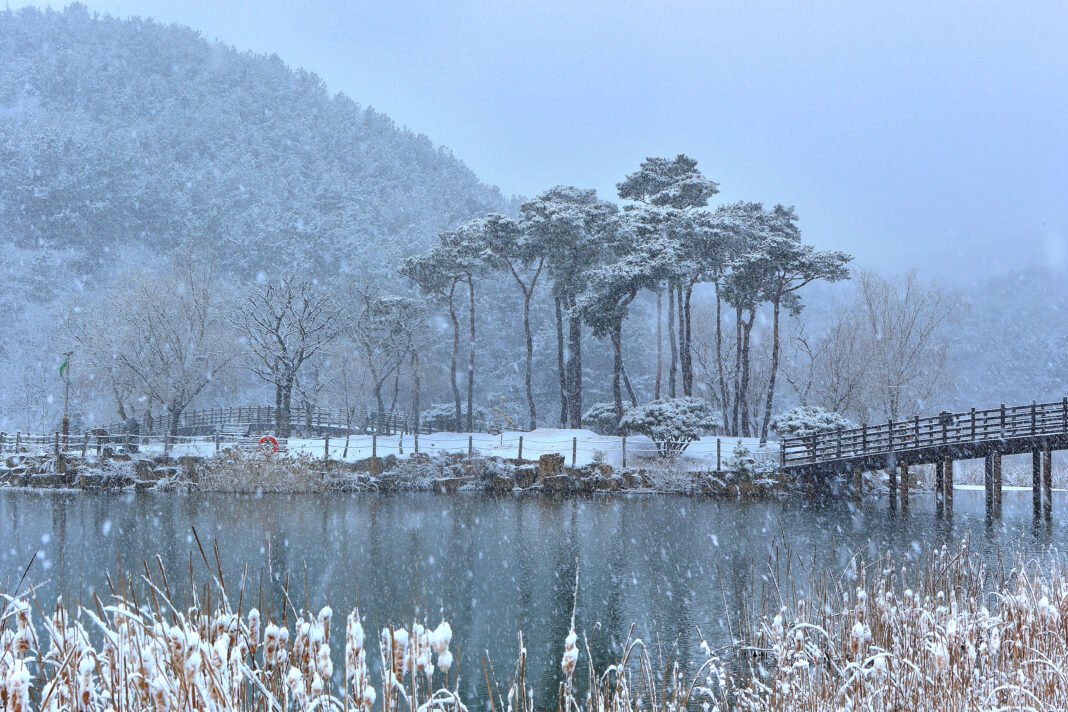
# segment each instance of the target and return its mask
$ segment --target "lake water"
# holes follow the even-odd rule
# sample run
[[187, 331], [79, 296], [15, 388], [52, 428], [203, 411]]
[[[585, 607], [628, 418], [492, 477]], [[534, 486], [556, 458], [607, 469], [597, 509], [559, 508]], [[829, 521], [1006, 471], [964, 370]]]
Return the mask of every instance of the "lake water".
[[[334, 607], [336, 635], [347, 613], [358, 604], [369, 632], [388, 624], [407, 625], [415, 615], [435, 625], [443, 616], [451, 622], [464, 695], [474, 702], [486, 693], [481, 664], [486, 650], [500, 680], [509, 678], [522, 629], [530, 658], [528, 678], [542, 707], [554, 699], [564, 638], [569, 628], [577, 566], [579, 578], [577, 630], [587, 635], [595, 656], [603, 662], [621, 643], [633, 623], [646, 642], [658, 642], [668, 654], [677, 644], [686, 656], [695, 651], [695, 626], [715, 645], [724, 645], [743, 605], [752, 607], [762, 594], [761, 578], [769, 554], [785, 540], [796, 555], [831, 571], [843, 570], [857, 551], [870, 558], [889, 550], [910, 558], [965, 537], [994, 564], [1020, 552], [1046, 560], [1068, 542], [1068, 528], [1063, 523], [1068, 496], [1055, 494], [1053, 525], [1033, 524], [1030, 492], [1006, 492], [1001, 520], [985, 520], [982, 492], [957, 491], [952, 522], [937, 520], [932, 496], [913, 497], [910, 514], [890, 513], [885, 500], [871, 500], [856, 509], [840, 498], [817, 503], [801, 500], [743, 503], [668, 496], [573, 498], [406, 495], [275, 495], [259, 497], [0, 490], [0, 591], [12, 590], [28, 560], [39, 552], [30, 573], [46, 609], [57, 593], [70, 602], [84, 601], [90, 592], [107, 593], [106, 574], [140, 573], [145, 559], [161, 556], [174, 589], [186, 589], [190, 556], [199, 581], [208, 580], [191, 532], [194, 526], [207, 547], [217, 540], [231, 594], [247, 568], [246, 599], [278, 613], [282, 581], [288, 572], [293, 603]], [[800, 589], [805, 588], [804, 567], [794, 567]]]

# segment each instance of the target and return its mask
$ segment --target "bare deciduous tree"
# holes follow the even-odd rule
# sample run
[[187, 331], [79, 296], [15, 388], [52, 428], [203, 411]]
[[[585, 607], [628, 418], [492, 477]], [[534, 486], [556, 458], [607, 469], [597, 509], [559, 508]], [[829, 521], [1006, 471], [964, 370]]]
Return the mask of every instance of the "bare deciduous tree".
[[370, 377], [370, 385], [376, 404], [378, 425], [381, 430], [386, 421], [386, 407], [382, 389], [392, 377], [394, 386], [390, 413], [395, 409], [401, 367], [420, 346], [426, 332], [426, 313], [422, 305], [411, 299], [386, 294], [375, 284], [352, 286], [351, 293], [354, 309], [348, 330], [357, 348], [363, 357]]
[[248, 351], [250, 369], [258, 376], [275, 387], [276, 433], [279, 437], [289, 437], [292, 395], [301, 367], [321, 352], [338, 334], [342, 327], [342, 310], [333, 295], [312, 282], [290, 275], [275, 280], [267, 280], [248, 294], [245, 303], [236, 309], [232, 323], [244, 337]]
[[123, 401], [136, 393], [163, 404], [168, 415], [170, 432], [176, 434], [180, 416], [189, 405], [234, 359], [235, 351], [224, 333], [217, 278], [213, 262], [197, 262], [188, 256], [175, 259], [173, 271], [163, 275], [140, 272], [125, 275], [118, 286], [107, 295], [99, 311], [74, 322], [74, 339], [85, 351], [98, 373], [106, 373], [117, 403], [120, 417], [129, 416]]
[[947, 329], [959, 316], [961, 304], [957, 296], [935, 284], [924, 284], [914, 272], [897, 279], [887, 279], [866, 271], [859, 276], [855, 302], [839, 310], [827, 331], [817, 339], [810, 338], [802, 328], [793, 340], [797, 353], [790, 367], [788, 379], [794, 387], [802, 404], [813, 405], [863, 421], [906, 418], [933, 406], [932, 402], [947, 397], [953, 383], [947, 363], [948, 341]]

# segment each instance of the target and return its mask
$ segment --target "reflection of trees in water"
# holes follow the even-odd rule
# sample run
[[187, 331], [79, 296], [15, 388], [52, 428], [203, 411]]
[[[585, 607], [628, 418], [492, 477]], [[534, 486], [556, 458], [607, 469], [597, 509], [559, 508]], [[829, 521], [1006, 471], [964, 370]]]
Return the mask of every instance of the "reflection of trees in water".
[[[539, 661], [544, 666], [540, 674], [537, 688], [542, 694], [542, 700], [548, 691], [555, 691], [561, 673], [557, 663], [563, 650], [563, 643], [569, 631], [572, 611], [575, 606], [575, 585], [579, 551], [578, 513], [576, 500], [568, 500], [562, 504], [550, 499], [543, 499], [542, 516], [552, 522], [549, 528], [541, 527], [541, 539], [547, 559], [553, 562], [547, 599], [552, 608], [542, 613], [544, 619], [539, 627], [543, 641], [543, 660]], [[578, 601], [580, 607], [585, 604], [580, 581]], [[580, 635], [579, 650], [584, 650]]]
[[[435, 625], [442, 607], [456, 633], [457, 667], [470, 701], [486, 695], [480, 659], [487, 648], [499, 681], [507, 681], [516, 655], [516, 632], [522, 627], [529, 654], [529, 675], [539, 707], [555, 700], [561, 654], [571, 615], [576, 558], [581, 563], [577, 633], [588, 636], [597, 666], [612, 662], [632, 622], [654, 651], [659, 640], [667, 653], [677, 638], [683, 652], [694, 652], [696, 625], [715, 647], [729, 642], [727, 618], [738, 631], [741, 610], [758, 608], [766, 591], [772, 610], [779, 602], [762, 579], [773, 541], [795, 556], [792, 582], [798, 591], [806, 591], [810, 570], [839, 572], [857, 550], [869, 561], [889, 548], [915, 558], [914, 542], [924, 551], [968, 537], [970, 547], [1010, 566], [1016, 546], [1037, 557], [1058, 540], [1049, 527], [1032, 525], [1030, 493], [1006, 493], [1003, 519], [988, 528], [983, 517], [983, 493], [957, 492], [953, 524], [935, 519], [932, 502], [914, 495], [910, 517], [890, 517], [885, 500], [867, 502], [856, 511], [845, 500], [745, 503], [666, 497], [554, 499], [550, 498], [398, 495], [236, 497], [204, 494], [49, 493], [0, 490], [0, 586], [12, 586], [36, 549], [53, 567], [36, 566], [31, 579], [51, 582], [41, 591], [42, 601], [61, 591], [69, 603], [88, 602], [91, 589], [106, 597], [105, 572], [140, 577], [145, 558], [155, 575], [155, 555], [162, 556], [178, 606], [188, 606], [189, 558], [200, 583], [207, 576], [195, 545], [188, 542], [191, 526], [197, 527], [210, 560], [212, 540], [218, 539], [229, 590], [234, 594], [246, 564], [250, 570], [243, 604], [280, 619], [283, 603], [281, 588], [286, 572], [292, 574], [293, 603], [302, 606], [306, 563], [313, 611], [325, 602], [334, 608], [337, 625], [359, 600], [370, 633], [391, 622], [409, 626], [417, 602], [428, 623]], [[106, 537], [101, 530], [108, 519], [113, 523]], [[583, 644], [580, 675], [587, 662]]]

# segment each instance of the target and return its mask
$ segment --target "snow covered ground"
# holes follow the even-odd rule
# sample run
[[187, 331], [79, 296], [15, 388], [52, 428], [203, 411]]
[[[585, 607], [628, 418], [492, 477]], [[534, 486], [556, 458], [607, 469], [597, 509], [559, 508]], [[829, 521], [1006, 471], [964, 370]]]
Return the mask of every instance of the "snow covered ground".
[[[544, 454], [557, 453], [563, 455], [567, 464], [580, 466], [600, 461], [618, 468], [623, 465], [623, 438], [599, 435], [586, 429], [556, 429], [544, 428], [529, 432], [505, 432], [500, 434], [443, 432], [419, 435], [418, 448], [420, 453], [435, 454], [468, 453], [469, 445], [475, 455], [517, 458], [522, 437], [522, 459], [533, 460]], [[626, 440], [626, 464], [630, 467], [663, 468], [690, 470], [715, 470], [717, 466], [717, 441], [719, 445], [719, 464], [722, 469], [733, 469], [736, 449], [740, 442], [759, 465], [772, 466], [778, 463], [778, 442], [770, 442], [762, 449], [757, 439], [704, 437], [690, 444], [686, 451], [675, 461], [660, 459], [652, 441], [644, 436], [628, 436]], [[329, 439], [329, 458], [335, 460], [356, 461], [371, 457], [374, 450], [380, 458], [390, 455], [405, 459], [415, 452], [415, 437], [408, 435], [378, 436], [376, 445], [369, 434], [348, 436], [334, 436]], [[171, 456], [194, 455], [210, 456], [216, 450], [213, 440], [177, 438], [170, 448]], [[287, 445], [287, 454], [323, 458], [327, 451], [324, 438], [290, 438]], [[156, 454], [162, 452], [162, 442], [141, 445], [141, 452]], [[223, 448], [233, 444], [224, 442]]]

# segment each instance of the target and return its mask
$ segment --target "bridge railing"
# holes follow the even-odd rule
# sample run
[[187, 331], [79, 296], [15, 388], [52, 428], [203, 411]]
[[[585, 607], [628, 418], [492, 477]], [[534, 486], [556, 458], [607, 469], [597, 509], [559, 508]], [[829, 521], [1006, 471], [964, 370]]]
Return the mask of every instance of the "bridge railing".
[[893, 452], [905, 452], [944, 445], [989, 441], [1020, 437], [1068, 434], [1068, 397], [1060, 401], [1011, 406], [1002, 405], [996, 408], [951, 413], [945, 412], [935, 416], [923, 418], [916, 416], [911, 419], [825, 432], [809, 436], [787, 437], [781, 440], [780, 460], [783, 467], [811, 464]]

